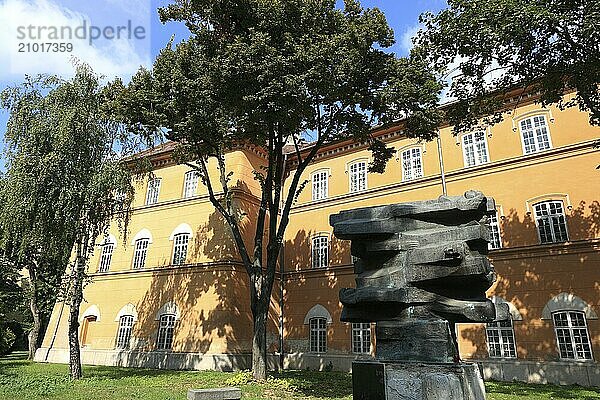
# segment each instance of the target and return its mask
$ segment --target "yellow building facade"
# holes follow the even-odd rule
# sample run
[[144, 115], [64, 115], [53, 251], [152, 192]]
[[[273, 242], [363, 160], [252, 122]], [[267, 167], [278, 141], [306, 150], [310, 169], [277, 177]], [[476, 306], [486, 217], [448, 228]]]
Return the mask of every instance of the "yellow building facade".
[[[367, 173], [370, 154], [362, 143], [339, 143], [322, 149], [303, 175], [308, 183], [292, 209], [271, 308], [268, 342], [275, 366], [282, 342], [285, 368], [332, 368], [349, 371], [352, 359], [371, 356], [376, 338], [371, 325], [340, 323], [339, 289], [355, 285], [348, 242], [333, 238], [328, 216], [346, 209], [435, 198], [445, 193], [457, 196], [472, 188], [496, 199], [497, 213], [491, 220], [492, 242], [489, 255], [499, 277], [487, 295], [495, 301], [509, 303], [512, 319], [492, 324], [459, 325], [457, 329], [461, 357], [478, 361], [488, 379], [567, 383], [600, 386], [600, 365], [593, 360], [600, 356], [600, 218], [598, 156], [592, 145], [600, 135], [600, 129], [589, 125], [587, 115], [573, 108], [562, 110], [522, 102], [503, 122], [455, 137], [448, 126], [441, 127], [439, 141], [421, 142], [406, 137], [401, 124], [373, 133], [397, 151], [383, 174]], [[188, 167], [175, 164], [170, 157], [174, 145], [167, 144], [146, 152], [154, 167], [153, 178], [138, 184], [131, 221], [126, 236], [114, 225], [108, 237], [100, 238], [90, 264], [91, 282], [86, 288], [81, 313], [81, 335], [83, 361], [95, 364], [201, 369], [247, 368], [250, 364], [252, 329], [247, 278], [226, 225], [210, 203], [205, 189]], [[250, 241], [261, 190], [252, 173], [265, 163], [261, 149], [246, 147], [228, 153], [226, 162], [235, 183], [234, 201], [243, 215], [243, 229]], [[68, 359], [66, 306], [57, 303], [36, 360], [65, 363]], [[295, 159], [291, 153], [287, 169], [293, 174]]]

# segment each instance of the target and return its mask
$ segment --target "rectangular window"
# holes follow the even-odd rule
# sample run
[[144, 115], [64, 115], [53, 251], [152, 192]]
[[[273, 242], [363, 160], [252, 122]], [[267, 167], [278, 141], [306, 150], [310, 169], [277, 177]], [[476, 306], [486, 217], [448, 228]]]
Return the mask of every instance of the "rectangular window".
[[119, 326], [117, 336], [117, 349], [125, 349], [129, 348], [129, 346], [134, 318], [130, 315], [125, 315], [120, 317], [119, 322]]
[[328, 171], [322, 171], [316, 172], [312, 175], [312, 200], [317, 200], [326, 199], [328, 196]]
[[489, 220], [490, 237], [490, 241], [488, 245], [490, 250], [495, 249], [500, 249], [502, 246], [500, 231], [497, 214], [497, 212], [492, 215], [488, 216]]
[[558, 347], [561, 359], [582, 360], [592, 360], [592, 352], [584, 313], [576, 311], [564, 311], [554, 313], [553, 318]]
[[516, 350], [513, 325], [510, 319], [509, 320], [487, 323], [486, 328], [488, 351], [489, 356], [493, 358], [516, 358]]
[[327, 353], [327, 341], [326, 318], [311, 318], [310, 321], [310, 351], [316, 353]]
[[350, 192], [358, 192], [367, 189], [367, 162], [363, 161], [353, 163], [349, 166], [350, 182]]
[[546, 150], [551, 148], [551, 144], [549, 132], [545, 116], [541, 115], [525, 119], [520, 122], [521, 133], [522, 137], [524, 154], [530, 154], [541, 151]]
[[148, 184], [146, 200], [146, 205], [156, 204], [158, 201], [161, 183], [161, 179], [160, 178], [156, 178], [149, 181]]
[[402, 152], [402, 165], [403, 181], [408, 181], [423, 177], [422, 161], [421, 148], [412, 148]]
[[558, 243], [568, 241], [568, 237], [566, 223], [562, 201], [546, 201], [540, 203], [534, 204], [535, 215], [541, 244], [542, 243]]
[[185, 263], [187, 256], [189, 238], [189, 234], [185, 233], [175, 235], [174, 240], [173, 265], [181, 265]]
[[157, 341], [157, 349], [168, 350], [172, 349], [174, 329], [175, 323], [175, 315], [171, 314], [163, 314], [160, 318], [159, 323], [159, 327]]
[[371, 353], [371, 327], [370, 323], [352, 323], [352, 348], [354, 353], [365, 354]]
[[102, 246], [99, 268], [98, 267], [98, 272], [106, 272], [109, 270], [115, 245], [112, 243], [107, 243], [103, 245]]
[[321, 236], [313, 238], [312, 243], [312, 268], [323, 268], [328, 267], [328, 263], [329, 259], [328, 254], [328, 236]]
[[194, 196], [197, 194], [197, 190], [199, 177], [199, 171], [190, 171], [184, 174], [184, 183], [183, 198], [189, 198]]
[[149, 239], [140, 239], [135, 242], [134, 260], [133, 265], [133, 269], [139, 269], [144, 268], [146, 259], [147, 252], [149, 241]]
[[489, 161], [487, 145], [484, 131], [476, 132], [467, 134], [462, 137], [463, 152], [464, 158], [464, 163], [466, 167], [474, 166], [484, 164]]

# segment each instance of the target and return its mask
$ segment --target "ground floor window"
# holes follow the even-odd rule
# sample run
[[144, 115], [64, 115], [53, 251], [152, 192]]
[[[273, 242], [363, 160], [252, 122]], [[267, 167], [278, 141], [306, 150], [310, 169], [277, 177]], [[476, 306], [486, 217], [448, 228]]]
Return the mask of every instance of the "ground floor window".
[[489, 323], [486, 325], [486, 332], [489, 356], [495, 358], [516, 358], [516, 349], [513, 325], [511, 319]]
[[592, 354], [585, 316], [584, 312], [574, 311], [560, 311], [552, 314], [560, 357], [561, 359], [578, 360], [592, 360]]
[[117, 348], [121, 349], [125, 349], [129, 347], [129, 346], [134, 318], [132, 315], [122, 315], [119, 320], [119, 326], [117, 334]]
[[358, 353], [362, 354], [371, 352], [371, 327], [370, 323], [352, 323], [352, 349], [353, 353]]
[[173, 338], [175, 322], [175, 315], [171, 314], [164, 314], [160, 316], [158, 335], [157, 342], [157, 349], [170, 350], [172, 349]]
[[318, 317], [310, 319], [310, 351], [317, 353], [323, 353], [327, 352], [327, 319]]

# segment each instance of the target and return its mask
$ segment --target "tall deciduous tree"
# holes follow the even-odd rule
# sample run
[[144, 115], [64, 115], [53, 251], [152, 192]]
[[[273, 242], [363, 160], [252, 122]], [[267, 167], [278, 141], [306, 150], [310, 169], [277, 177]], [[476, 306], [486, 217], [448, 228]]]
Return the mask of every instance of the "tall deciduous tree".
[[34, 292], [38, 274], [42, 267], [58, 269], [57, 274], [66, 273], [64, 281], [64, 299], [70, 307], [68, 336], [70, 352], [70, 375], [74, 380], [82, 376], [78, 333], [79, 323], [79, 312], [88, 263], [98, 237], [102, 237], [112, 220], [126, 223], [133, 190], [130, 171], [121, 161], [128, 147], [127, 137], [111, 117], [112, 86], [104, 86], [88, 65], [76, 65], [76, 73], [71, 79], [66, 80], [55, 77], [42, 77], [36, 80], [27, 80], [23, 85], [6, 89], [2, 95], [3, 105], [11, 112], [6, 137], [12, 150], [10, 154], [4, 196], [7, 205], [2, 213], [6, 242], [11, 244], [16, 260], [29, 269]]
[[[146, 135], [158, 132], [179, 143], [182, 160], [197, 169], [208, 190], [210, 200], [228, 224], [249, 277], [254, 332], [252, 365], [255, 378], [266, 379], [266, 323], [278, 258], [293, 202], [302, 186], [301, 175], [320, 149], [333, 142], [349, 139], [370, 143], [374, 158], [371, 171], [382, 171], [393, 151], [369, 135], [375, 124], [385, 125], [406, 116], [406, 134], [430, 140], [434, 135], [440, 118], [436, 106], [441, 87], [420, 58], [399, 58], [382, 50], [394, 44], [394, 36], [383, 15], [378, 9], [363, 9], [357, 0], [346, 0], [343, 9], [336, 9], [334, 0], [178, 0], [159, 11], [162, 21], [183, 21], [190, 30], [191, 37], [175, 46], [170, 43], [158, 56], [151, 71], [141, 70], [132, 80], [121, 99], [121, 109], [133, 131]], [[249, 143], [266, 149], [266, 168], [254, 172], [263, 187], [253, 244], [249, 246], [244, 242], [230, 184], [230, 174], [225, 163], [225, 153], [239, 143]], [[284, 148], [286, 144], [293, 144], [298, 165], [290, 179], [287, 191], [282, 185], [286, 170]], [[207, 160], [215, 158], [221, 178], [212, 182], [208, 173]], [[307, 136], [315, 137], [308, 150], [302, 151], [300, 141]]]
[[[577, 106], [590, 114], [590, 123], [600, 125], [600, 2], [588, 0], [448, 0], [448, 8], [435, 15], [428, 12], [420, 17], [426, 29], [417, 38], [414, 52], [426, 55], [446, 76], [456, 72], [449, 93], [457, 102], [449, 108], [448, 118], [458, 131], [471, 126], [482, 116], [490, 115], [497, 120], [500, 116], [502, 94], [521, 86], [525, 90], [540, 90], [542, 104], [556, 103], [561, 107]], [[563, 96], [566, 90], [576, 89], [576, 96], [565, 102]], [[500, 96], [489, 97], [490, 91], [494, 92]]]

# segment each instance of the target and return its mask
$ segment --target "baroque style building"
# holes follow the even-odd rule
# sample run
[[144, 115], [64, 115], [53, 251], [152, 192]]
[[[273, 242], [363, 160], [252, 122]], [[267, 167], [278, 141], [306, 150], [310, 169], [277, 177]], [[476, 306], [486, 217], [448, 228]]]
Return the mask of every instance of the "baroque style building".
[[[374, 325], [340, 323], [339, 288], [354, 287], [354, 277], [348, 242], [337, 240], [331, 233], [328, 216], [346, 209], [434, 198], [443, 194], [458, 195], [474, 188], [496, 199], [496, 215], [490, 218], [491, 239], [489, 255], [499, 277], [488, 293], [494, 302], [508, 303], [512, 319], [488, 324], [460, 324], [457, 329], [461, 358], [478, 361], [487, 379], [600, 385], [600, 322], [600, 219], [598, 155], [592, 144], [600, 135], [600, 129], [589, 125], [587, 115], [573, 108], [561, 110], [554, 107], [542, 108], [533, 102], [534, 96], [519, 104], [501, 123], [454, 137], [449, 126], [441, 126], [439, 141], [421, 142], [406, 137], [401, 124], [372, 133], [397, 150], [383, 174], [368, 173], [369, 154], [365, 145], [348, 142], [334, 144], [322, 149], [304, 174], [308, 183], [293, 207], [271, 305], [268, 340], [273, 367], [282, 359], [286, 368], [300, 368], [349, 370], [353, 359], [372, 356], [375, 340]], [[252, 327], [247, 278], [226, 224], [209, 202], [206, 190], [193, 171], [172, 161], [173, 142], [142, 152], [153, 164], [153, 179], [138, 183], [128, 235], [124, 236], [114, 225], [108, 237], [100, 237], [90, 265], [91, 282], [86, 288], [80, 316], [83, 361], [90, 364], [197, 369], [233, 369], [250, 367]], [[241, 147], [227, 154], [226, 162], [233, 175], [235, 205], [244, 213], [243, 230], [251, 240], [261, 191], [252, 173], [266, 162], [261, 148]], [[57, 302], [36, 361], [68, 362], [67, 306]], [[293, 173], [295, 166], [294, 154], [289, 154], [288, 170]]]

